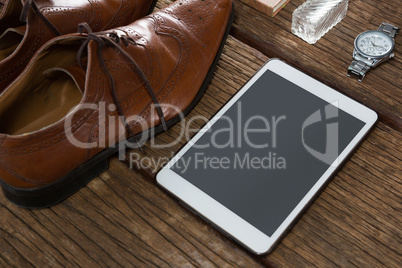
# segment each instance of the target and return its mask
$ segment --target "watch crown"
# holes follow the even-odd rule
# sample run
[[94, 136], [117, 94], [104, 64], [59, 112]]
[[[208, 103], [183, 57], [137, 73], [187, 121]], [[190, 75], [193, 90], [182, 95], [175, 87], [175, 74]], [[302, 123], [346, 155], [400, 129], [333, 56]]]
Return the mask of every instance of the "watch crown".
[[392, 58], [396, 55], [393, 53], [392, 53], [390, 54], [390, 58]]

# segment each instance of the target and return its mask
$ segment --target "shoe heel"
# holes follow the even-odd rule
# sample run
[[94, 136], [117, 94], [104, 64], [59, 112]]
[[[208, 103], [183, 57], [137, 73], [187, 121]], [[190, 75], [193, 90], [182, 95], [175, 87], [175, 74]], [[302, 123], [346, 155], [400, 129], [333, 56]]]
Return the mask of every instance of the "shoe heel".
[[52, 184], [40, 188], [32, 189], [28, 189], [16, 188], [5, 186], [2, 187], [5, 197], [11, 202], [18, 206], [29, 209], [37, 209], [46, 208], [57, 204], [73, 194], [86, 185], [92, 180], [108, 169], [108, 161], [105, 159], [97, 163], [85, 168], [78, 168], [67, 176]]

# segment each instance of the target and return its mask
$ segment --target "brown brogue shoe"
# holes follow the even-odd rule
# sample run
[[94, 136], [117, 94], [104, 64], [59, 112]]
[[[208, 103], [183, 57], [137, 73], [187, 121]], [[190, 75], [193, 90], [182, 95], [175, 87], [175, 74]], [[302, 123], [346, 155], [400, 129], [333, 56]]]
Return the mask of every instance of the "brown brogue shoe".
[[64, 34], [75, 33], [80, 23], [87, 22], [94, 31], [101, 31], [129, 24], [151, 12], [157, 1], [157, 0], [62, 0], [1, 0], [0, 5], [0, 92], [4, 90], [22, 71], [26, 66], [31, 58], [40, 47], [52, 38]]
[[27, 208], [40, 208], [54, 205], [77, 191], [95, 177], [108, 168], [107, 158], [125, 147], [135, 148], [146, 139], [168, 128], [184, 117], [199, 101], [210, 81], [222, 50], [233, 18], [232, 0], [180, 0], [165, 9], [137, 21], [130, 25], [95, 34], [86, 23], [80, 26], [80, 34], [72, 34], [55, 38], [41, 48], [20, 76], [0, 96], [0, 165], [0, 176], [4, 194], [10, 201]]

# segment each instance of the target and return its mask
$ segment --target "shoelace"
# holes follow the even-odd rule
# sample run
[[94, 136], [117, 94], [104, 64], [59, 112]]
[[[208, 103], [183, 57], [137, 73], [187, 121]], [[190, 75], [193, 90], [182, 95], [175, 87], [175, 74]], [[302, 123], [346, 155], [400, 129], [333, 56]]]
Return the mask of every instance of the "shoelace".
[[20, 17], [20, 21], [26, 23], [27, 23], [27, 19], [29, 12], [29, 11], [32, 7], [33, 10], [38, 16], [49, 28], [56, 36], [60, 36], [62, 35], [56, 27], [43, 15], [34, 1], [35, 0], [26, 0], [23, 6], [23, 8]]
[[83, 35], [86, 30], [87, 38], [81, 46], [77, 54], [77, 59], [78, 63], [82, 69], [86, 69], [82, 64], [81, 60], [84, 51], [91, 40], [95, 41], [99, 44], [98, 55], [100, 61], [103, 68], [107, 74], [110, 80], [111, 84], [110, 88], [113, 99], [119, 113], [122, 117], [127, 130], [132, 137], [135, 137], [124, 116], [124, 112], [119, 101], [117, 97], [114, 79], [107, 67], [101, 52], [102, 48], [103, 48], [109, 45], [117, 49], [133, 64], [139, 75], [142, 80], [144, 81], [146, 89], [152, 100], [156, 109], [164, 130], [165, 131], [167, 130], [167, 126], [161, 106], [155, 94], [149, 81], [145, 75], [142, 70], [133, 58], [121, 47], [120, 42], [122, 41], [126, 47], [131, 43], [136, 44], [132, 38], [128, 36], [120, 36], [115, 32], [100, 32], [94, 33], [90, 27], [87, 23], [81, 23], [79, 26], [78, 32]]

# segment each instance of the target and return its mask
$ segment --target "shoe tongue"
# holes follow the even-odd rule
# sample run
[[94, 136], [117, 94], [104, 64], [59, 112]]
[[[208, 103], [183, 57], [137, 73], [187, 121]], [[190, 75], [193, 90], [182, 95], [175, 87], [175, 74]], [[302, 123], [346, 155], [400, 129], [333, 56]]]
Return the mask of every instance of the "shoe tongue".
[[14, 33], [19, 35], [24, 36], [26, 31], [26, 25], [21, 25], [23, 26], [19, 26], [14, 28], [10, 28], [6, 29], [3, 33], [0, 33], [0, 39], [5, 38], [7, 34]]
[[8, 28], [4, 33], [0, 34], [0, 61], [3, 60], [12, 54], [17, 48], [21, 42], [25, 33], [26, 27], [24, 26], [19, 26], [21, 27], [12, 28]]
[[84, 94], [85, 88], [85, 82], [86, 74], [84, 70], [77, 64], [73, 65], [61, 68], [51, 68], [43, 72], [43, 74], [47, 79], [51, 80], [56, 79], [61, 75], [66, 74], [72, 78], [76, 85], [83, 94]]
[[4, 0], [0, 0], [0, 34], [2, 34], [5, 30], [11, 26], [13, 27], [16, 26], [24, 24], [19, 19], [22, 9], [22, 5], [21, 0], [12, 0], [8, 1]]

